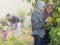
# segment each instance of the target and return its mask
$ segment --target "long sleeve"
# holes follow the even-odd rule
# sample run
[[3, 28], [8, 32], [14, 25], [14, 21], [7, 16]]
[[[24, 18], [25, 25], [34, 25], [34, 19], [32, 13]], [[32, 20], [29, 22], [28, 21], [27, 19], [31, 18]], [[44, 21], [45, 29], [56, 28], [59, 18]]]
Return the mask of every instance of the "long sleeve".
[[43, 18], [42, 17], [43, 15], [36, 13], [34, 13], [31, 18], [32, 24], [34, 28], [35, 29], [39, 29], [43, 27], [44, 23], [43, 22]]

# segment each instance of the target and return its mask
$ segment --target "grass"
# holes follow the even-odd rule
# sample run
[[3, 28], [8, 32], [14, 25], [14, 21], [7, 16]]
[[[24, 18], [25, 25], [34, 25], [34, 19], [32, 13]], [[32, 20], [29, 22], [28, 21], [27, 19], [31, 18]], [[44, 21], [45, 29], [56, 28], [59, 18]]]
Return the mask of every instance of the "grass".
[[[21, 29], [21, 35], [20, 38], [17, 38], [17, 36], [15, 35], [14, 38], [11, 38], [11, 30], [8, 31], [8, 38], [7, 38], [7, 41], [5, 43], [2, 43], [2, 37], [0, 36], [0, 45], [33, 45], [33, 37], [31, 37], [31, 28], [30, 27], [24, 28]], [[1, 34], [0, 35], [1, 35]]]

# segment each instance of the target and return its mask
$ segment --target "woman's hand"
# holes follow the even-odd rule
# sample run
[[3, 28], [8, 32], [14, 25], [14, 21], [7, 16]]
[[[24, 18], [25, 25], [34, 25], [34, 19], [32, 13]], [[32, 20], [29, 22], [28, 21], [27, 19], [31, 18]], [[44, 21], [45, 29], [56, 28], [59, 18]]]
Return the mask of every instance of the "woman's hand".
[[17, 28], [17, 23], [16, 21], [14, 30], [18, 29]]
[[49, 23], [50, 22], [47, 18], [45, 21], [45, 22]]
[[18, 28], [15, 26], [14, 30], [16, 30]]
[[52, 18], [50, 17], [49, 17], [44, 21], [49, 23], [52, 22]]

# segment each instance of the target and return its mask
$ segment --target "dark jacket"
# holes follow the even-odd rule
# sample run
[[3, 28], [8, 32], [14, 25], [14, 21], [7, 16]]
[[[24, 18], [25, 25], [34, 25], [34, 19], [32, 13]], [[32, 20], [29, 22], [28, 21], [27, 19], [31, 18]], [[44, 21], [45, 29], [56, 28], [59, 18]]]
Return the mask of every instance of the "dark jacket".
[[45, 34], [45, 31], [43, 27], [44, 25], [44, 16], [42, 12], [41, 14], [40, 7], [41, 9], [41, 4], [40, 3], [42, 2], [38, 2], [34, 11], [31, 17], [32, 29], [32, 33], [33, 37], [35, 35], [37, 35], [43, 38]]
[[31, 17], [32, 27], [32, 35], [37, 35], [41, 37], [44, 37], [45, 33], [45, 31], [43, 27], [44, 23], [43, 18], [44, 20], [43, 14], [42, 14], [38, 12], [34, 12]]

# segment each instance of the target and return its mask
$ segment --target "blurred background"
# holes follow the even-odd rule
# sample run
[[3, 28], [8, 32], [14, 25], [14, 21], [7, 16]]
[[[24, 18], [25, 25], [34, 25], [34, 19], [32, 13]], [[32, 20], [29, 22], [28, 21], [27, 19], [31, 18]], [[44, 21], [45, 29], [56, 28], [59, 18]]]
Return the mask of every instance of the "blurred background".
[[[17, 39], [17, 36], [14, 36], [16, 37], [11, 39], [11, 33], [10, 26], [8, 32], [9, 32], [7, 40], [8, 41], [4, 44], [2, 42], [1, 34], [0, 33], [0, 38], [1, 42], [0, 40], [0, 45], [29, 45], [33, 45], [33, 37], [31, 35], [32, 31], [31, 24], [31, 16], [33, 12], [36, 5], [37, 1], [42, 1], [40, 0], [0, 0], [0, 28], [1, 28], [1, 22], [6, 18], [6, 14], [9, 13], [12, 15], [14, 15], [18, 16], [21, 20], [21, 35], [20, 39]], [[59, 6], [60, 8], [60, 0], [56, 1], [58, 0], [41, 0], [43, 1], [47, 4], [49, 4], [49, 3], [54, 5], [55, 11], [55, 12], [59, 12], [57, 10]], [[1, 30], [1, 29], [0, 29], [0, 30]]]

